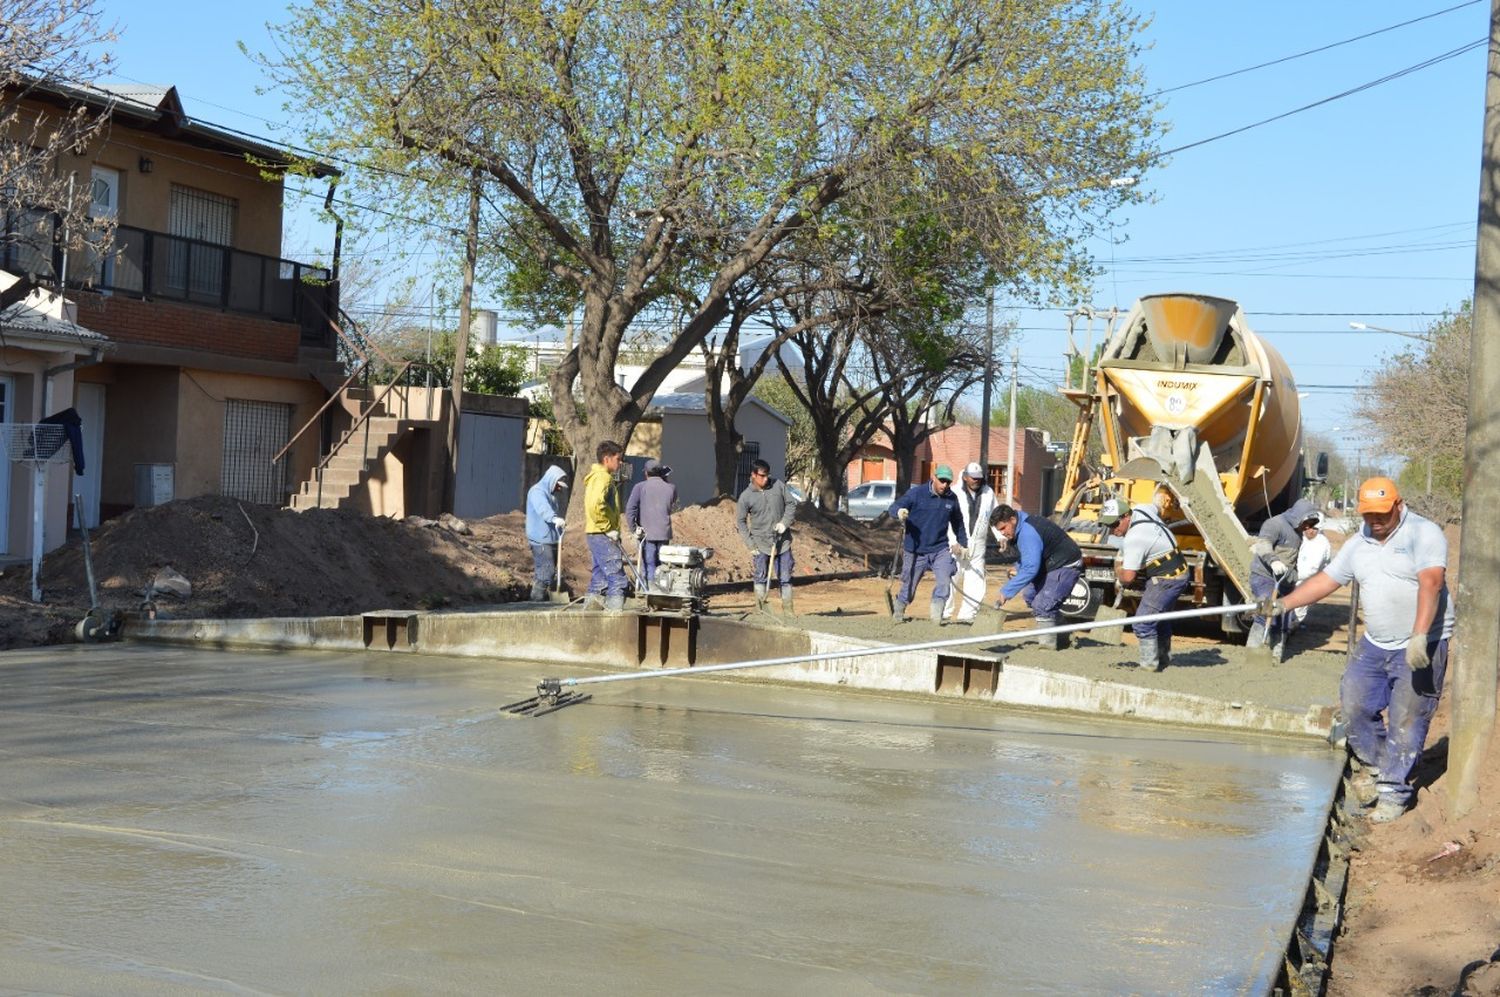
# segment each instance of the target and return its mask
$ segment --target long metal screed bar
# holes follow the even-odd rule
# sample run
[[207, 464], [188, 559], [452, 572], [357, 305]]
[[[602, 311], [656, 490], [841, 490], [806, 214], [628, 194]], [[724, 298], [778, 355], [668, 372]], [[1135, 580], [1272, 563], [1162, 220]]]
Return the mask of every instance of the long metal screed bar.
[[1225, 615], [1252, 611], [1259, 605], [1253, 601], [1216, 607], [1173, 611], [1119, 619], [1089, 621], [1001, 633], [977, 635], [922, 642], [740, 661], [722, 664], [647, 670], [598, 676], [547, 678], [538, 683], [536, 696], [500, 708], [504, 712], [536, 716], [591, 698], [569, 690], [579, 686], [739, 670], [971, 645], [1009, 642], [1052, 633], [1068, 633], [1151, 622], [1159, 622]]

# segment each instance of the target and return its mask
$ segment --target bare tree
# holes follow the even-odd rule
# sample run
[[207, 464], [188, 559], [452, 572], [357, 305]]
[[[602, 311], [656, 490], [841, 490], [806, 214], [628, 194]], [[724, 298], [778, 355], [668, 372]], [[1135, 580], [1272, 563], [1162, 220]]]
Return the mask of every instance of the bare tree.
[[[0, 4], [0, 216], [0, 257], [24, 274], [48, 283], [62, 279], [54, 249], [88, 250], [95, 260], [113, 240], [113, 219], [90, 217], [91, 191], [89, 177], [79, 177], [64, 167], [67, 158], [81, 155], [101, 137], [108, 124], [109, 110], [97, 108], [99, 95], [85, 92], [113, 65], [106, 45], [116, 39], [114, 29], [105, 25], [96, 0], [3, 0]], [[87, 270], [79, 265], [74, 276]]]

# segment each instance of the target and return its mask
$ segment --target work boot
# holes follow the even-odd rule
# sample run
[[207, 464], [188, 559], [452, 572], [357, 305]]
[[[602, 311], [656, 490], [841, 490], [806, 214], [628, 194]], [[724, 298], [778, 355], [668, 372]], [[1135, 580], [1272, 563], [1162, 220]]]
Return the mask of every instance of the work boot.
[[[1063, 649], [1067, 646], [1065, 636], [1057, 633], [1039, 634], [1033, 639], [1036, 646], [1044, 650], [1057, 651]], [[1037, 628], [1049, 628], [1057, 625], [1056, 617], [1034, 617], [1034, 623]]]
[[602, 593], [590, 592], [585, 595], [582, 608], [586, 610], [590, 610], [599, 609], [604, 607], [604, 599]]
[[1169, 634], [1164, 636], [1158, 635], [1158, 651], [1156, 671], [1164, 671], [1170, 664], [1171, 635]]
[[1381, 794], [1379, 800], [1370, 814], [1368, 819], [1375, 823], [1386, 823], [1394, 821], [1401, 817], [1408, 808], [1407, 803], [1397, 800], [1389, 794]]
[[622, 612], [624, 608], [625, 598], [623, 594], [612, 594], [607, 597], [604, 602], [604, 607], [606, 612], [612, 615], [616, 615]]
[[762, 612], [766, 611], [767, 591], [767, 584], [754, 584], [754, 591], [755, 601], [757, 610]]
[[1138, 659], [1137, 668], [1142, 671], [1155, 672], [1159, 670], [1160, 657], [1159, 642], [1155, 636], [1147, 638], [1139, 638]]
[[933, 599], [930, 601], [929, 614], [929, 621], [941, 625], [945, 625], [944, 611], [946, 602], [944, 599]]
[[892, 619], [899, 623], [905, 621], [905, 614], [906, 604], [898, 599], [894, 601], [893, 606]]
[[546, 587], [542, 584], [535, 581], [531, 587], [529, 601], [536, 602], [546, 601]]
[[1265, 646], [1267, 639], [1267, 626], [1263, 620], [1253, 623], [1247, 637], [1245, 645], [1247, 649], [1257, 649]]
[[1369, 807], [1377, 802], [1379, 795], [1377, 786], [1378, 778], [1378, 770], [1366, 768], [1352, 774], [1349, 778], [1347, 783], [1349, 796], [1362, 808]]
[[793, 590], [789, 587], [784, 587], [781, 592], [781, 600], [782, 614], [789, 617], [794, 616]]

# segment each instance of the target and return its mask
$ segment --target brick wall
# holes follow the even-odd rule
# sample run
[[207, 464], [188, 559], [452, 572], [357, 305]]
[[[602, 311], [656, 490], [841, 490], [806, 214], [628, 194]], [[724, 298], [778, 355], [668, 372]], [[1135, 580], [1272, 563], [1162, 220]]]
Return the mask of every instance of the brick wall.
[[[956, 425], [932, 434], [917, 449], [916, 461], [910, 471], [913, 483], [925, 481], [937, 464], [948, 464], [958, 476], [969, 462], [978, 460], [980, 448], [980, 429], [976, 426]], [[1041, 431], [1035, 428], [1017, 432], [1016, 450], [1015, 494], [1020, 507], [1036, 512], [1042, 503], [1043, 473], [1055, 464], [1055, 458], [1047, 452]], [[895, 467], [888, 440], [882, 432], [846, 468], [846, 481], [850, 488], [862, 481], [862, 459], [882, 459], [886, 477], [895, 478]], [[989, 477], [998, 494], [1003, 494], [1004, 466], [1008, 455], [1009, 433], [1005, 428], [990, 429], [989, 446]]]
[[118, 342], [203, 351], [238, 357], [279, 362], [296, 362], [301, 330], [298, 325], [208, 308], [163, 301], [146, 301], [118, 295], [79, 293], [76, 297], [79, 324], [108, 336]]

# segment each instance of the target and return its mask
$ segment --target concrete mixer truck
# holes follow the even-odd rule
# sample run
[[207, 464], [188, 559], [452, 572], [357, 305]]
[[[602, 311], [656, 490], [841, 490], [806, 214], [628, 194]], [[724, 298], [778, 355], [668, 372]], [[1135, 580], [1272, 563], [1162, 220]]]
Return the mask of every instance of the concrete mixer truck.
[[[1209, 606], [1249, 600], [1252, 539], [1262, 523], [1299, 499], [1308, 481], [1326, 476], [1327, 455], [1304, 461], [1297, 387], [1283, 358], [1252, 331], [1243, 310], [1233, 300], [1178, 292], [1142, 297], [1112, 330], [1095, 364], [1086, 366], [1083, 386], [1062, 390], [1080, 409], [1055, 517], [1084, 550], [1084, 575], [1061, 610], [1068, 616], [1093, 618], [1103, 611], [1129, 609], [1140, 593], [1118, 587], [1114, 571], [1116, 550], [1097, 515], [1104, 499], [1122, 496], [1133, 505], [1156, 499], [1190, 567], [1192, 580], [1182, 598], [1184, 605]], [[1096, 468], [1086, 462], [1085, 451], [1097, 426], [1104, 452]], [[1233, 615], [1221, 617], [1226, 634], [1243, 634], [1245, 621]]]

